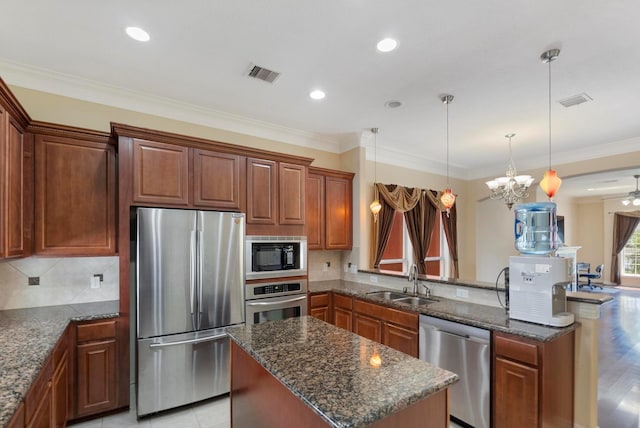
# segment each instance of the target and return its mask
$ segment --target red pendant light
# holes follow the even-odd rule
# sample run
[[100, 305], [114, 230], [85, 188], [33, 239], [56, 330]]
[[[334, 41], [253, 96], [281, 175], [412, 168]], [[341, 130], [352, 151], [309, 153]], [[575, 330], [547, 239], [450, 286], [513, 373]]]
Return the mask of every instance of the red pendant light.
[[550, 201], [560, 188], [562, 181], [555, 171], [551, 167], [551, 62], [557, 59], [560, 53], [560, 49], [552, 49], [541, 54], [540, 58], [543, 63], [549, 64], [549, 86], [548, 84], [549, 92], [548, 102], [549, 106], [549, 116], [548, 120], [549, 128], [549, 152], [548, 156], [549, 160], [549, 167], [540, 183], [541, 188], [549, 198]]
[[440, 198], [440, 200], [448, 215], [455, 202], [456, 197], [453, 193], [449, 184], [449, 111], [448, 109], [449, 105], [453, 100], [455, 96], [446, 94], [440, 97], [441, 101], [446, 105], [446, 158], [447, 180], [447, 186]]

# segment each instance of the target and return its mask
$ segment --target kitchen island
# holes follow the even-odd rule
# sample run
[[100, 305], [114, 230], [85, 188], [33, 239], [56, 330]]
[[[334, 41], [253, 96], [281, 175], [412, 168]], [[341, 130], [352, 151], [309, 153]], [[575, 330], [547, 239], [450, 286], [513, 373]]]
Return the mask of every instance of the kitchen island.
[[363, 426], [448, 427], [449, 421], [447, 388], [458, 380], [457, 375], [311, 317], [303, 317], [230, 328], [229, 333], [232, 339], [231, 376], [231, 412], [232, 426], [273, 427], [359, 427]]

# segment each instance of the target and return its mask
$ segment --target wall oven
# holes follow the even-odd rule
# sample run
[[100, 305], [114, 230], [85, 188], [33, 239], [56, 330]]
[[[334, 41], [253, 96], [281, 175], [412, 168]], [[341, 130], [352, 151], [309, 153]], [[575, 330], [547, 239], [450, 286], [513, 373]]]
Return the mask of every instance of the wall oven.
[[307, 315], [307, 279], [293, 279], [291, 280], [280, 280], [272, 282], [266, 282], [250, 283], [246, 284], [246, 324], [257, 324], [273, 320], [278, 320]]
[[246, 280], [269, 278], [277, 278], [295, 276], [307, 276], [307, 241], [306, 237], [274, 236], [247, 236], [245, 245], [246, 275]]

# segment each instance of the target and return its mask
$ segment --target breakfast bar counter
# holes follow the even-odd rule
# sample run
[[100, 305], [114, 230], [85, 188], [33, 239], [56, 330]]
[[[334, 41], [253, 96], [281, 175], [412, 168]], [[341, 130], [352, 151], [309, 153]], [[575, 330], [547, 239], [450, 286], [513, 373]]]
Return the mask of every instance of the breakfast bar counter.
[[447, 388], [458, 380], [457, 375], [309, 316], [229, 328], [229, 334], [232, 339], [231, 409], [233, 426], [327, 426], [336, 427], [387, 426], [384, 421], [391, 420], [407, 428], [416, 422], [419, 426], [448, 427]]

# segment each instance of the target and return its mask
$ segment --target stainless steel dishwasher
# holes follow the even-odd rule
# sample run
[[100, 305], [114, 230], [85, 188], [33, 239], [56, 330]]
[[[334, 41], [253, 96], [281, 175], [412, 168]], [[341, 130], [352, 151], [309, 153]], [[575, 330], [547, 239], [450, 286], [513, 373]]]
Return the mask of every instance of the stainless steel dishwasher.
[[456, 419], [477, 428], [488, 428], [490, 424], [490, 331], [421, 314], [420, 318], [419, 341], [419, 358], [432, 364], [458, 374], [460, 381], [450, 387], [450, 413]]

